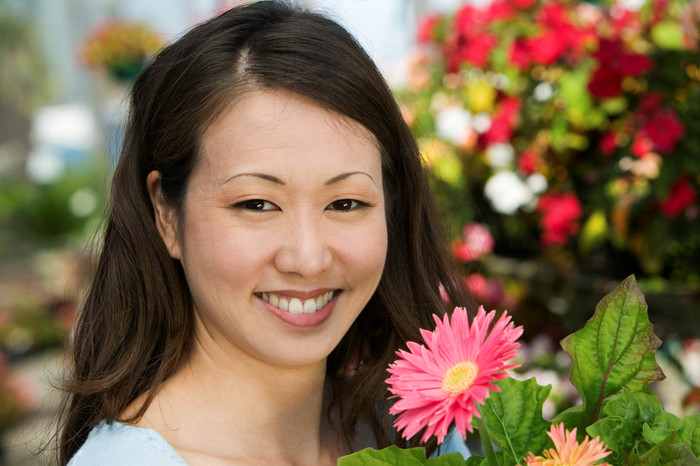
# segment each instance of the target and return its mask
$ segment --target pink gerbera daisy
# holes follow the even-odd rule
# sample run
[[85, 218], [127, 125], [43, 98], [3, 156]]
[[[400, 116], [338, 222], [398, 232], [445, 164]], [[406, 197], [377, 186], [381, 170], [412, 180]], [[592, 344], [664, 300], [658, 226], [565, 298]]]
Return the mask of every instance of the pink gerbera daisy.
[[[587, 435], [580, 445], [576, 440], [576, 427], [571, 431], [565, 430], [564, 425], [560, 424], [556, 426], [552, 425], [550, 430], [547, 434], [553, 441], [555, 448], [546, 450], [543, 453], [544, 457], [537, 457], [532, 453], [525, 459], [527, 466], [563, 466], [567, 465], [586, 466], [593, 466], [598, 461], [608, 456], [610, 452], [598, 438], [590, 439]], [[603, 463], [602, 466], [609, 466], [608, 463]]]
[[505, 312], [488, 332], [496, 313], [492, 311], [486, 314], [482, 305], [470, 326], [467, 311], [462, 308], [455, 308], [451, 319], [446, 315], [443, 320], [434, 315], [436, 326], [434, 331], [420, 330], [426, 346], [413, 342], [408, 343], [408, 351], [401, 350], [396, 353], [400, 357], [387, 369], [391, 375], [387, 380], [390, 392], [398, 399], [389, 412], [399, 415], [395, 422], [396, 429], [402, 430], [403, 438], [409, 439], [425, 427], [422, 442], [435, 435], [441, 444], [453, 420], [459, 433], [465, 438], [467, 430], [472, 433], [471, 415], [480, 416], [476, 403], [482, 404], [489, 395], [489, 390], [499, 391], [492, 383], [507, 376], [504, 371], [518, 366], [507, 362], [515, 356], [519, 345], [516, 341], [522, 333], [522, 327], [514, 327], [510, 317]]

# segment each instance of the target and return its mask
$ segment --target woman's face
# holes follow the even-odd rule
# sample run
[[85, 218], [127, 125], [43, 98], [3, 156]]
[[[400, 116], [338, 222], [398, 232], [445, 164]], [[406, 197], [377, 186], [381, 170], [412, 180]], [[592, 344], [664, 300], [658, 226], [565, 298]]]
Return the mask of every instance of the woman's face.
[[302, 366], [322, 362], [335, 347], [371, 297], [381, 277], [387, 250], [387, 236], [380, 151], [373, 135], [358, 123], [322, 108], [312, 102], [286, 92], [266, 90], [249, 94], [225, 111], [203, 135], [201, 157], [189, 180], [185, 203], [177, 218], [161, 208], [160, 229], [172, 255], [181, 261], [192, 294], [197, 320], [197, 341], [232, 355], [283, 367]]

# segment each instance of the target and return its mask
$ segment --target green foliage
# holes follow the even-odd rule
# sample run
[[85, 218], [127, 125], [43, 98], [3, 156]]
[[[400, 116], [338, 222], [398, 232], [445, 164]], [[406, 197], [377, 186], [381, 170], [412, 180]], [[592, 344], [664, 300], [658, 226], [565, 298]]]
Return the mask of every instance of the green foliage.
[[482, 414], [492, 440], [499, 449], [505, 453], [505, 464], [516, 465], [531, 451], [539, 452], [543, 449], [548, 440], [546, 433], [551, 423], [542, 417], [542, 407], [551, 390], [551, 386], [543, 387], [539, 386], [534, 378], [524, 381], [507, 378], [496, 383], [500, 391], [492, 393], [482, 409]]
[[646, 303], [641, 292], [637, 287], [634, 277], [628, 277], [616, 290], [605, 297], [599, 303], [593, 316], [583, 328], [563, 340], [562, 347], [573, 360], [571, 380], [581, 395], [584, 412], [583, 422], [588, 425], [597, 420], [604, 400], [624, 387], [634, 390], [646, 389], [649, 382], [663, 380], [664, 376], [654, 357], [654, 350], [660, 346], [661, 342], [653, 333], [653, 327], [648, 320]]
[[360, 451], [351, 455], [340, 458], [337, 465], [342, 466], [368, 465], [379, 466], [383, 465], [414, 466], [423, 465], [436, 466], [464, 465], [464, 461], [460, 453], [452, 453], [440, 456], [436, 458], [427, 459], [423, 448], [419, 448], [401, 449], [395, 446], [391, 446], [381, 450], [376, 450], [369, 448]]

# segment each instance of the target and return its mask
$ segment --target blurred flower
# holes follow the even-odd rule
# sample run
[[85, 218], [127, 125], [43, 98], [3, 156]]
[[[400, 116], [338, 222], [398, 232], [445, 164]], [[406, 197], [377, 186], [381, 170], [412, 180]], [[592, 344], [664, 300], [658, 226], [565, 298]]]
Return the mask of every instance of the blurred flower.
[[455, 106], [449, 106], [440, 111], [436, 116], [435, 121], [435, 127], [437, 136], [457, 146], [463, 146], [469, 141], [472, 130], [471, 122], [472, 118], [470, 112], [461, 107]]
[[457, 258], [465, 262], [477, 259], [483, 255], [489, 253], [493, 250], [494, 242], [487, 225], [474, 222], [470, 222], [465, 224], [462, 230], [463, 234], [461, 240], [456, 240], [453, 244], [453, 250]]
[[408, 342], [409, 351], [399, 350], [399, 358], [387, 369], [391, 375], [387, 380], [390, 392], [398, 399], [389, 411], [398, 416], [394, 424], [406, 439], [416, 435], [425, 427], [421, 440], [425, 441], [435, 434], [441, 444], [454, 420], [458, 432], [465, 438], [467, 430], [472, 432], [471, 420], [473, 415], [481, 417], [476, 404], [482, 404], [489, 395], [489, 390], [499, 391], [492, 383], [507, 376], [505, 371], [518, 365], [508, 363], [515, 356], [519, 345], [516, 341], [522, 333], [522, 327], [514, 327], [510, 317], [504, 312], [489, 331], [496, 314], [495, 310], [488, 313], [481, 307], [470, 325], [466, 309], [455, 307], [451, 319], [446, 314], [442, 320], [434, 315], [436, 327], [434, 331], [420, 330], [426, 346], [413, 342]]
[[549, 194], [540, 198], [537, 209], [542, 214], [541, 223], [543, 232], [542, 239], [542, 243], [546, 245], [565, 245], [568, 239], [579, 231], [579, 226], [578, 222], [582, 212], [582, 208], [578, 199], [572, 194]]
[[514, 213], [521, 207], [530, 203], [535, 199], [533, 193], [521, 179], [513, 171], [502, 171], [497, 173], [488, 180], [484, 187], [484, 193], [490, 202], [495, 211], [500, 213], [509, 215]]
[[[564, 466], [568, 465], [585, 466], [593, 466], [599, 463], [597, 462], [606, 457], [611, 453], [597, 437], [591, 440], [588, 436], [579, 444], [576, 440], [576, 427], [571, 431], [565, 430], [564, 424], [552, 425], [548, 435], [554, 443], [554, 449], [548, 449], [543, 452], [544, 457], [540, 457], [536, 456], [532, 453], [525, 459], [527, 466]], [[609, 466], [606, 462], [601, 464]]]
[[[436, 191], [454, 228], [451, 233], [459, 250], [463, 241], [458, 228], [466, 218], [487, 225], [496, 240], [495, 253], [530, 258], [556, 248], [546, 259], [566, 268], [585, 267], [602, 272], [616, 269], [600, 251], [614, 249], [630, 273], [688, 282], [682, 277], [695, 276], [700, 249], [693, 241], [700, 233], [700, 223], [692, 221], [699, 210], [700, 177], [696, 176], [700, 132], [695, 130], [700, 103], [695, 96], [700, 85], [699, 37], [700, 9], [682, 0], [579, 2], [572, 0], [495, 0], [491, 2], [463, 3], [451, 14], [434, 15], [425, 21], [420, 44], [423, 60], [410, 71], [423, 83], [398, 94], [402, 104], [413, 108], [412, 130], [418, 139], [439, 139], [446, 145], [439, 163], [431, 165]], [[679, 240], [685, 253], [677, 254], [670, 237]]]
[[681, 214], [685, 208], [695, 202], [697, 195], [688, 182], [686, 177], [680, 177], [672, 187], [670, 192], [666, 198], [662, 202], [660, 206], [660, 210], [665, 217], [674, 218]]
[[109, 19], [96, 27], [90, 32], [81, 49], [81, 55], [85, 64], [90, 68], [106, 70], [115, 78], [121, 80], [128, 80], [134, 77], [141, 68], [148, 56], [158, 50], [163, 44], [159, 37], [147, 26], [114, 19]]

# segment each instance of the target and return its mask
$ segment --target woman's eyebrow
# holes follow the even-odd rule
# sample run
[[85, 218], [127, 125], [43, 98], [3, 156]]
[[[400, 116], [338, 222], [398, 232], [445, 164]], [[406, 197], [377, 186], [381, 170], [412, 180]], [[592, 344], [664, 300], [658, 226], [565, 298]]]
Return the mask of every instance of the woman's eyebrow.
[[285, 182], [275, 176], [263, 173], [252, 172], [252, 173], [245, 172], [243, 173], [239, 173], [232, 176], [225, 180], [221, 185], [227, 184], [229, 182], [238, 177], [244, 176], [248, 176], [255, 177], [278, 184], [284, 186]]
[[351, 172], [342, 173], [331, 178], [324, 183], [326, 186], [334, 184], [344, 180], [354, 175], [364, 175], [368, 177], [376, 187], [376, 183], [372, 176], [365, 172], [361, 171], [353, 171]]

